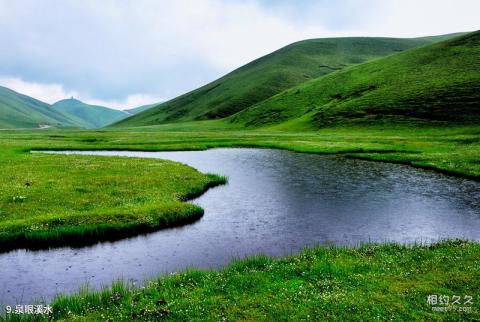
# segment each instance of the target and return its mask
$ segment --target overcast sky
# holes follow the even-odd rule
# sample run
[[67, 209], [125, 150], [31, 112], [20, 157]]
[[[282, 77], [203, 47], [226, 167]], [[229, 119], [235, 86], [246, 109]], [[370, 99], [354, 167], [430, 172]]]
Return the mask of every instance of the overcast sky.
[[250, 1], [230, 0], [179, 0], [171, 1], [149, 0], [0, 0], [0, 84], [49, 103], [72, 96], [89, 103], [118, 108], [132, 107], [167, 100], [204, 84], [256, 58], [300, 39], [339, 36], [377, 36], [410, 37], [479, 30], [480, 0], [342, 0], [294, 1], [254, 0]]

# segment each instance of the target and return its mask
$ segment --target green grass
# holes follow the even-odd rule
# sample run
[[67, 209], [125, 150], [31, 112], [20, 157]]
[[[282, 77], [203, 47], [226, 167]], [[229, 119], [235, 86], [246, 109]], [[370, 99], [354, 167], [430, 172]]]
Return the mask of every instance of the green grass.
[[[276, 259], [262, 256], [251, 257], [231, 264], [219, 271], [203, 271], [194, 269], [148, 281], [136, 288], [121, 282], [114, 283], [112, 287], [97, 291], [85, 289], [72, 296], [60, 296], [54, 300], [52, 319], [60, 321], [220, 321], [290, 321], [294, 320], [311, 321], [325, 320], [344, 321], [383, 321], [387, 320], [404, 321], [408, 320], [419, 321], [472, 321], [480, 319], [479, 301], [480, 277], [479, 260], [480, 244], [460, 241], [448, 241], [429, 246], [388, 244], [378, 245], [368, 244], [354, 248], [330, 246], [306, 250], [298, 255]], [[472, 312], [434, 312], [426, 300], [429, 295], [447, 295], [452, 303], [452, 296], [473, 296]]]
[[[136, 128], [89, 131], [0, 131], [0, 250], [93, 242], [104, 239], [114, 239], [193, 221], [202, 215], [201, 209], [184, 201], [211, 186], [225, 182], [225, 178], [200, 173], [187, 166], [167, 161], [134, 158], [30, 154], [29, 150], [199, 150], [218, 147], [252, 147], [284, 149], [307, 153], [336, 153], [351, 157], [387, 162], [394, 162], [480, 180], [479, 76], [478, 72], [479, 32], [453, 40], [408, 51], [332, 73], [283, 92], [252, 107], [247, 106], [262, 99], [238, 79], [229, 84], [238, 84], [237, 101], [228, 96], [232, 87], [221, 88], [229, 77], [255, 81], [256, 87], [262, 79], [237, 76], [252, 69], [259, 78], [265, 61], [274, 60], [278, 52], [252, 63], [227, 76], [212, 88], [207, 86], [138, 116], [131, 124], [150, 125]], [[259, 256], [233, 263], [220, 271], [192, 270], [146, 282], [143, 287], [135, 288], [120, 282], [102, 291], [84, 290], [73, 296], [61, 296], [54, 301], [54, 319], [75, 321], [190, 320], [479, 320], [480, 244], [471, 242], [447, 241], [432, 246], [383, 244], [351, 248], [333, 247], [310, 249], [299, 255], [277, 259]], [[434, 313], [425, 300], [430, 295], [474, 295], [474, 313]], [[216, 118], [235, 113], [240, 106], [247, 109], [228, 118], [158, 125], [164, 121]], [[295, 51], [300, 43], [282, 50]]]
[[171, 131], [166, 132], [164, 126], [125, 131], [0, 131], [0, 169], [3, 174], [0, 179], [0, 249], [8, 249], [16, 247], [44, 247], [57, 244], [86, 243], [108, 238], [117, 238], [190, 221], [201, 216], [201, 209], [183, 202], [190, 195], [200, 193], [212, 185], [224, 182], [223, 178], [201, 174], [186, 166], [167, 161], [109, 157], [30, 154], [29, 150], [47, 149], [54, 150], [72, 149], [85, 150], [198, 150], [216, 147], [256, 147], [286, 149], [299, 152], [318, 153], [340, 153], [350, 157], [401, 163], [474, 179], [480, 179], [480, 128], [476, 126], [427, 127], [399, 126], [395, 128], [369, 127], [333, 128], [312, 132], [294, 133], [259, 131], [222, 131], [220, 122], [199, 125], [211, 130], [199, 131], [188, 130], [195, 124], [178, 125], [177, 131], [170, 125], [165, 127]]
[[389, 38], [331, 38], [306, 40], [294, 43], [253, 61], [235, 70], [221, 78], [198, 89], [152, 108], [147, 111], [121, 121], [113, 126], [118, 127], [130, 127], [185, 121], [213, 119], [223, 118], [245, 109], [297, 84], [373, 59], [396, 53], [401, 51], [457, 36], [457, 34], [443, 36], [407, 39]]
[[249, 127], [266, 127], [275, 125], [272, 129], [281, 130], [295, 130], [328, 127], [337, 125], [346, 126], [354, 124], [372, 124], [379, 125], [428, 123], [432, 126], [441, 126], [456, 123], [469, 123], [478, 124], [480, 120], [480, 42], [480, 30], [451, 40], [405, 51], [401, 53], [348, 68], [298, 85], [244, 110], [229, 118], [230, 122]]
[[183, 202], [189, 195], [200, 193], [213, 184], [222, 183], [224, 179], [214, 176], [205, 176], [186, 166], [167, 161], [109, 157], [32, 154], [28, 153], [29, 149], [130, 150], [198, 150], [216, 147], [229, 147], [242, 146], [286, 149], [299, 152], [318, 153], [340, 153], [353, 157], [382, 161], [402, 163], [475, 179], [480, 179], [480, 126], [424, 127], [364, 127], [324, 129], [316, 132], [293, 133], [258, 131], [222, 131], [220, 122], [198, 125], [210, 129], [203, 131], [191, 131], [195, 124], [177, 125], [177, 130], [171, 125], [126, 131], [0, 131], [0, 170], [2, 174], [0, 184], [0, 249], [5, 250], [18, 247], [43, 247], [57, 245], [95, 242], [102, 239], [114, 239], [192, 221], [202, 215], [201, 209]]
[[2, 153], [0, 157], [0, 234], [0, 251], [21, 247], [42, 248], [57, 245], [76, 245], [93, 243], [99, 240], [112, 240], [127, 236], [192, 222], [203, 215], [203, 209], [185, 201], [204, 192], [207, 188], [226, 182], [224, 178], [213, 175], [205, 175], [187, 166], [169, 161], [125, 158], [32, 154], [2, 146]]
[[[134, 233], [144, 232], [142, 227], [157, 229], [168, 223], [181, 224], [202, 215], [200, 209], [182, 201], [190, 196], [201, 192], [210, 185], [223, 182], [222, 178], [200, 174], [189, 167], [168, 161], [132, 158], [30, 154], [29, 149], [132, 150], [179, 150], [242, 146], [275, 148], [312, 153], [342, 153], [349, 156], [405, 163], [480, 180], [480, 127], [475, 125], [436, 127], [415, 125], [338, 127], [302, 133], [262, 131], [226, 130], [229, 126], [223, 120], [197, 123], [174, 124], [118, 131], [0, 131], [0, 169], [4, 175], [0, 179], [0, 230], [18, 220], [22, 224], [13, 230], [21, 236], [33, 235], [30, 245], [41, 245], [43, 237], [47, 236], [43, 245], [94, 241], [114, 235], [119, 231]], [[432, 246], [366, 245], [359, 248], [330, 247], [307, 250], [300, 255], [277, 259], [259, 256], [236, 262], [220, 271], [204, 271], [192, 270], [146, 282], [143, 287], [135, 288], [119, 282], [102, 291], [84, 290], [75, 296], [61, 296], [54, 301], [54, 320], [82, 321], [173, 320], [316, 320], [320, 319], [343, 320], [479, 320], [478, 302], [480, 245], [476, 243], [449, 241]], [[474, 295], [474, 313], [434, 313], [426, 302], [426, 296], [431, 295]], [[11, 237], [0, 243], [4, 247], [22, 247]], [[49, 223], [49, 228], [36, 236], [36, 222]], [[103, 231], [105, 222], [115, 228]], [[16, 196], [27, 197], [13, 201]]]

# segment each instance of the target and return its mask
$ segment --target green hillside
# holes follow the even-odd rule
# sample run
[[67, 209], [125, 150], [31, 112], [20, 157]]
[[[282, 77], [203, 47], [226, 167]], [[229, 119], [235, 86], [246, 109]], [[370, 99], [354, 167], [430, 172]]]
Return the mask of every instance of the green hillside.
[[223, 118], [234, 114], [268, 98], [286, 89], [312, 79], [373, 59], [385, 56], [454, 36], [452, 35], [408, 39], [384, 38], [333, 38], [305, 40], [289, 45], [250, 63], [205, 86], [174, 99], [161, 104], [144, 112], [121, 121], [114, 125], [119, 127], [140, 126], [185, 121]]
[[480, 122], [480, 32], [477, 31], [454, 39], [411, 50], [381, 59], [356, 66], [298, 85], [233, 116], [229, 121], [247, 126], [261, 126], [286, 122], [281, 128], [293, 128], [320, 127], [338, 124], [396, 122], [439, 122], [444, 121], [461, 123]]
[[59, 127], [72, 127], [76, 126], [75, 122], [67, 116], [58, 113], [48, 104], [6, 88], [0, 86], [0, 129], [17, 128], [37, 128], [46, 126]]
[[133, 115], [140, 113], [149, 109], [157, 105], [160, 105], [157, 103], [153, 103], [155, 104], [150, 104], [144, 105], [134, 108], [126, 110], [124, 111], [126, 112]]
[[78, 126], [86, 128], [97, 128], [102, 127], [125, 118], [128, 114], [122, 111], [111, 109], [106, 107], [86, 104], [78, 100], [72, 98], [62, 100], [52, 105], [53, 109], [69, 117], [74, 120]]

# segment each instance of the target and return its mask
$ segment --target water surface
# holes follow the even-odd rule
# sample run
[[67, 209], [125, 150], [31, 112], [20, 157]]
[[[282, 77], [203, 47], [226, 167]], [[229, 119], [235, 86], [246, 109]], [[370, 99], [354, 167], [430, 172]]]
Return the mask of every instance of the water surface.
[[211, 189], [193, 201], [205, 209], [204, 217], [193, 224], [126, 239], [111, 243], [107, 242], [77, 249], [67, 247], [42, 251], [19, 250], [0, 255], [0, 303], [30, 303], [36, 298], [42, 297], [49, 301], [57, 292], [71, 292], [87, 282], [94, 288], [118, 278], [137, 281], [167, 272], [172, 272], [189, 267], [217, 268], [228, 263], [233, 259], [253, 254], [283, 255], [297, 252], [306, 246], [331, 243], [349, 245], [370, 241], [395, 241], [405, 243], [416, 241], [430, 242], [445, 238], [464, 238], [480, 241], [480, 183], [399, 165], [347, 159], [337, 156], [325, 156], [264, 149], [213, 149], [206, 151], [182, 152], [71, 152], [67, 153], [157, 158], [175, 160], [192, 166], [203, 172], [209, 172], [228, 176], [229, 184]]

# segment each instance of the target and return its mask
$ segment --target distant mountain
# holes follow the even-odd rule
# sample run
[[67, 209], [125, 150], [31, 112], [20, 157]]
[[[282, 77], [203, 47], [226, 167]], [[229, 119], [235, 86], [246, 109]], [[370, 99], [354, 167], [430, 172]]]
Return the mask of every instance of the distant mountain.
[[0, 128], [32, 128], [55, 127], [75, 127], [78, 125], [68, 115], [64, 115], [59, 113], [48, 104], [40, 101], [33, 98], [16, 92], [7, 88], [0, 86]]
[[161, 103], [156, 103], [152, 104], [144, 105], [138, 107], [126, 110], [123, 110], [126, 112], [132, 115], [134, 115], [140, 113], [149, 109], [160, 104]]
[[29, 128], [67, 127], [76, 128], [99, 128], [110, 124], [132, 115], [146, 110], [158, 104], [145, 105], [125, 111], [121, 111], [101, 106], [90, 105], [73, 98], [59, 101], [52, 105], [43, 102], [23, 94], [18, 93], [5, 87], [0, 87], [0, 129]]
[[383, 57], [413, 48], [451, 38], [460, 34], [407, 39], [391, 38], [331, 38], [306, 40], [294, 43], [253, 61], [246, 65], [237, 69], [215, 81], [195, 90], [130, 117], [113, 125], [119, 127], [140, 126], [189, 121], [225, 118], [246, 109], [271, 97], [289, 88], [316, 78], [371, 60]]
[[91, 105], [82, 102], [73, 98], [69, 99], [66, 99], [59, 101], [52, 105], [53, 109], [75, 121], [76, 124], [85, 128], [99, 128], [115, 122], [129, 116], [129, 114], [123, 111], [116, 110], [101, 106]]
[[296, 130], [348, 124], [385, 124], [402, 123], [407, 124], [440, 122], [444, 124], [467, 123], [480, 123], [480, 30], [446, 41], [410, 50], [394, 55], [355, 66], [299, 85], [261, 102], [229, 118], [230, 122], [244, 125], [246, 127], [262, 127], [275, 125], [276, 129], [287, 129]]

